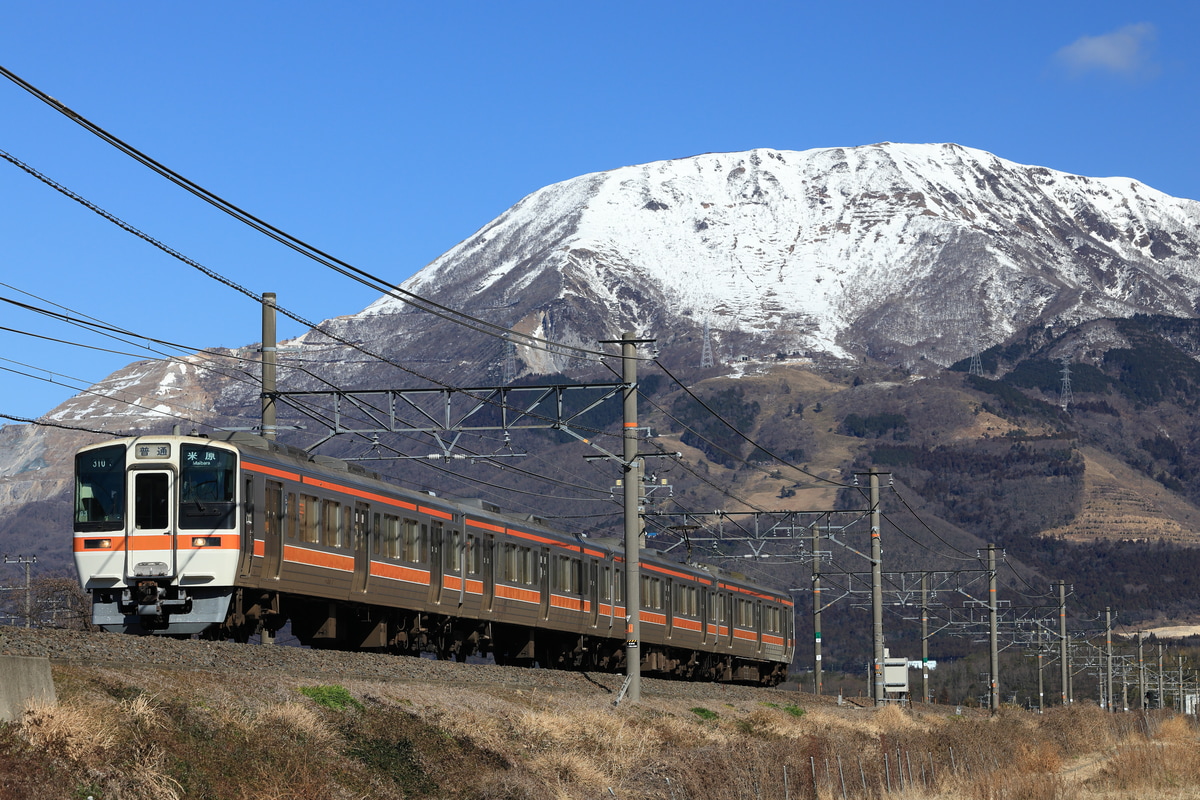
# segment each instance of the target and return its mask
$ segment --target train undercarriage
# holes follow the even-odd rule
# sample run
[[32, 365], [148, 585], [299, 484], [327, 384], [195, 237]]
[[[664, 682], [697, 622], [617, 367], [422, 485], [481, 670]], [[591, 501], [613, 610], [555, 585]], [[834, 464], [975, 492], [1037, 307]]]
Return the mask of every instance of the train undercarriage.
[[[618, 672], [626, 668], [625, 640], [439, 614], [290, 595], [277, 592], [236, 589], [226, 620], [206, 635], [245, 643], [255, 633], [275, 634], [290, 622], [290, 632], [303, 644], [317, 649], [362, 650], [414, 656], [433, 653], [438, 659], [465, 661], [471, 656], [490, 657], [498, 664], [587, 671]], [[786, 665], [713, 653], [641, 642], [641, 671], [655, 677], [714, 682], [735, 682], [774, 686], [786, 679]]]

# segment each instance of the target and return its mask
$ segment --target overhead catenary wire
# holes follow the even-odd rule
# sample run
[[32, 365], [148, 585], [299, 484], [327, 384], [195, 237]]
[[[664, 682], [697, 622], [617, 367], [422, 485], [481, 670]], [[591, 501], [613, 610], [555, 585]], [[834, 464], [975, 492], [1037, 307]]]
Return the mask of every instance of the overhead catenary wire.
[[890, 486], [893, 494], [902, 504], [909, 513], [915, 519], [933, 536], [944, 545], [957, 553], [959, 556], [945, 556], [948, 558], [953, 558], [957, 560], [965, 560], [975, 561], [979, 560], [978, 555], [971, 555], [953, 545], [947, 541], [923, 520], [900, 493], [893, 482]]
[[[518, 336], [528, 346], [575, 353], [579, 357], [607, 357], [608, 353], [561, 344], [515, 332], [507, 328], [435, 302], [398, 287], [393, 287], [379, 277], [349, 264], [270, 224], [167, 167], [42, 91], [0, 65], [1, 74], [120, 151], [208, 203], [273, 239], [333, 270], [424, 311], [483, 333], [508, 340]], [[257, 300], [257, 296], [209, 271], [110, 215], [32, 170], [6, 153], [0, 153], [13, 163], [141, 238]], [[813, 479], [845, 488], [846, 484], [817, 475], [789, 462], [756, 443], [717, 413], [680, 381], [655, 358], [655, 363], [690, 396], [740, 437], [780, 463]], [[425, 380], [445, 386], [438, 381], [346, 341], [281, 308], [281, 312], [327, 337], [361, 351]]]
[[[4, 151], [0, 149], [0, 156], [37, 179], [126, 231], [138, 237], [172, 257], [259, 303], [262, 299], [256, 294], [232, 280], [190, 258], [143, 232]], [[440, 380], [429, 376], [385, 356], [374, 352], [358, 343], [329, 331], [282, 306], [274, 305], [277, 311], [309, 328], [314, 332], [415, 377], [448, 390], [459, 392], [465, 391]], [[493, 404], [492, 399], [475, 395], [476, 399]], [[620, 436], [598, 430], [592, 430], [599, 435]], [[528, 413], [532, 417], [540, 417], [534, 413]]]
[[[86, 316], [75, 310], [32, 294], [11, 285], [0, 283], [2, 285], [58, 307], [61, 311], [56, 312], [5, 298], [0, 299], [27, 310], [43, 314], [55, 319], [73, 324], [81, 324], [88, 328], [100, 331], [105, 335], [130, 343], [116, 336], [117, 333], [140, 340], [152, 341], [183, 350], [191, 349], [184, 345], [155, 338], [121, 328], [118, 328], [93, 317], [87, 317], [91, 322], [81, 323], [79, 319]], [[509, 470], [568, 488], [606, 494], [605, 490], [571, 483], [527, 471], [508, 465]], [[292, 402], [293, 407], [304, 416], [327, 425], [333, 424], [325, 414], [331, 412], [297, 402]], [[239, 371], [227, 372], [223, 370], [214, 370], [237, 380], [248, 381], [261, 387], [261, 380], [250, 374]], [[219, 356], [245, 362], [257, 363], [257, 359], [252, 359], [230, 353], [210, 353], [211, 356]], [[215, 369], [202, 364], [195, 364], [187, 360], [168, 356], [166, 359], [154, 359], [187, 363], [199, 369]], [[328, 381], [307, 369], [300, 367], [300, 371], [327, 385], [332, 386]], [[128, 403], [122, 398], [100, 392], [95, 393], [119, 403]], [[97, 348], [79, 343], [55, 339], [60, 342], [73, 345], [111, 352], [104, 348]], [[488, 460], [487, 454], [478, 453], [474, 454], [481, 460]], [[139, 354], [122, 353], [134, 357], [143, 357]], [[41, 368], [30, 365], [24, 365], [36, 370]], [[194, 424], [201, 424], [194, 420], [187, 419]], [[520, 490], [507, 489], [512, 493]], [[23, 331], [13, 331], [19, 333], [28, 333]], [[590, 498], [574, 498], [585, 500]], [[72, 380], [83, 382], [73, 378]], [[447, 471], [449, 475], [454, 473]]]
[[[177, 414], [165, 414], [161, 411], [127, 400], [114, 398], [101, 392], [88, 388], [81, 388], [40, 376], [6, 367], [0, 366], [0, 370], [27, 377], [69, 387], [78, 392], [104, 398], [140, 409], [188, 422], [194, 425], [204, 425], [197, 420]], [[34, 369], [41, 369], [30, 365], [4, 358], [0, 358], [0, 360]], [[58, 373], [54, 373], [63, 378], [79, 383], [86, 383], [83, 380]], [[185, 409], [194, 412], [198, 409]], [[34, 420], [35, 424], [41, 425], [41, 423]], [[53, 427], [50, 423], [46, 425]]]
[[[224, 353], [194, 348], [141, 334], [111, 325], [98, 319], [32, 294], [6, 283], [0, 283], [6, 287], [54, 305], [63, 311], [57, 312], [5, 298], [0, 299], [18, 307], [94, 331], [127, 344], [136, 344], [123, 337], [160, 344], [187, 352], [188, 356], [173, 356], [150, 347], [144, 348], [164, 358], [146, 359], [144, 354], [128, 353], [72, 341], [43, 336], [10, 328], [0, 328], [7, 331], [92, 350], [130, 356], [138, 359], [178, 363], [199, 370], [214, 372], [240, 382], [247, 382], [261, 388], [261, 379], [244, 371], [219, 368], [196, 358], [213, 359], [222, 358], [245, 363], [257, 363], [257, 360], [232, 353]], [[322, 419], [312, 407], [302, 408], [300, 403], [293, 403], [299, 412], [315, 421], [321, 420], [328, 425], [328, 418]], [[97, 390], [89, 390], [93, 394], [121, 403], [129, 403], [118, 396]], [[299, 370], [319, 381], [332, 385], [311, 371], [300, 366]], [[59, 373], [34, 365], [20, 364], [33, 369], [53, 374]], [[84, 379], [70, 378], [74, 382], [87, 383]], [[46, 380], [40, 376], [18, 373], [26, 376]], [[186, 419], [196, 425], [205, 424], [191, 419]], [[194, 412], [198, 409], [187, 409]]]
[[4, 413], [0, 413], [0, 418], [6, 419], [17, 423], [32, 424], [41, 427], [48, 427], [107, 436], [119, 435], [120, 436], [131, 435], [126, 433], [115, 433], [111, 431], [95, 429], [84, 427], [33, 419], [25, 417]]
[[739, 437], [768, 455], [777, 462], [801, 473], [817, 481], [830, 484], [842, 488], [852, 488], [851, 486], [810, 472], [786, 460], [754, 441], [713, 409], [670, 371], [659, 359], [655, 358], [652, 362], [691, 398]]
[[[377, 288], [383, 283], [380, 279], [337, 259], [278, 229], [171, 170], [85, 118], [1, 66], [0, 73], [131, 157], [206, 201], [277, 240], [343, 274]], [[0, 151], [1, 155], [15, 165], [126, 230], [208, 275], [257, 300], [258, 298], [240, 286], [171, 249], [38, 172], [9, 154]], [[409, 301], [416, 301], [494, 329], [506, 340], [511, 340], [513, 331], [461, 313], [399, 289], [385, 287], [383, 291], [390, 294], [400, 293]], [[354, 343], [346, 341], [277, 306], [281, 313], [340, 343], [350, 346], [425, 380], [445, 386], [438, 381], [368, 351]], [[568, 346], [522, 336], [541, 345], [581, 354], [608, 357], [607, 353]], [[431, 310], [423, 305], [416, 305], [423, 310]]]
[[421, 310], [488, 335], [507, 340], [520, 339], [524, 346], [556, 353], [570, 352], [581, 358], [600, 360], [609, 355], [604, 352], [560, 343], [518, 332], [420, 296], [350, 264], [272, 225], [169, 168], [68, 107], [61, 102], [0, 65], [0, 74], [90, 132], [153, 171], [218, 209], [295, 251], [345, 276]]

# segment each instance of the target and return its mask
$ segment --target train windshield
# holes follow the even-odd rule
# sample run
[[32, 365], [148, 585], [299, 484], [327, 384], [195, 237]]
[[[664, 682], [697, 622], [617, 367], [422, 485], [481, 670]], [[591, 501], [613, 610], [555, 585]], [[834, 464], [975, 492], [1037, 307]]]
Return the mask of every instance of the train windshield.
[[180, 487], [180, 529], [231, 529], [235, 527], [236, 513], [236, 457], [233, 452], [204, 445], [183, 444], [180, 449]]
[[75, 508], [75, 530], [83, 532], [123, 530], [125, 518], [125, 481], [126, 449], [124, 445], [115, 445], [86, 451], [76, 456]]

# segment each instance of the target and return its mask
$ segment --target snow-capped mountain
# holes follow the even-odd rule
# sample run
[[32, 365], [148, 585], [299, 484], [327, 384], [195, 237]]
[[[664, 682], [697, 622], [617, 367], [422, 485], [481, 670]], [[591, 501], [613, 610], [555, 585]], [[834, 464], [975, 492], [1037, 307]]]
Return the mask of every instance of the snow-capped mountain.
[[[853, 148], [709, 154], [586, 175], [535, 191], [407, 281], [402, 289], [514, 332], [507, 342], [386, 296], [359, 312], [321, 324], [338, 339], [311, 332], [303, 337], [304, 365], [327, 384], [285, 367], [280, 389], [377, 388], [423, 385], [422, 376], [455, 386], [493, 385], [509, 377], [572, 371], [582, 366], [565, 350], [528, 347], [527, 335], [591, 350], [629, 329], [656, 339], [664, 364], [698, 366], [707, 323], [717, 361], [794, 352], [833, 358], [873, 357], [891, 365], [929, 372], [1019, 335], [1032, 326], [1068, 327], [1091, 319], [1147, 313], [1196, 317], [1200, 288], [1200, 202], [1170, 197], [1129, 178], [1088, 178], [1016, 163], [956, 144], [880, 144]], [[45, 415], [52, 424], [121, 430], [168, 430], [176, 417], [184, 424], [247, 425], [257, 418], [260, 388], [254, 368], [199, 356], [182, 363], [134, 363]], [[72, 434], [31, 426], [0, 427], [0, 495], [9, 509], [60, 495], [69, 479]], [[373, 355], [357, 352], [340, 341], [356, 341]], [[237, 355], [253, 360], [256, 347], [247, 345]]]
[[[585, 346], [629, 328], [670, 341], [708, 321], [718, 340], [739, 340], [737, 347], [815, 351], [840, 356], [868, 354], [912, 365], [922, 357], [946, 365], [1035, 324], [1054, 324], [1146, 312], [1193, 316], [1200, 293], [1200, 202], [1172, 198], [1129, 178], [1087, 178], [1006, 161], [988, 153], [951, 144], [883, 144], [852, 148], [710, 154], [585, 175], [535, 192], [418, 273], [402, 288], [524, 332]], [[385, 296], [344, 325], [409, 329], [414, 336], [429, 319], [392, 316], [406, 310], [399, 300]]]

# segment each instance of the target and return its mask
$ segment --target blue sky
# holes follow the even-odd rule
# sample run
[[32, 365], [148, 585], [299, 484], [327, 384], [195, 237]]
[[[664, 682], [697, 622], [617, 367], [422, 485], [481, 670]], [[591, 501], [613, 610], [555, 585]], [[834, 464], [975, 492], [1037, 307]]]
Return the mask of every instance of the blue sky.
[[[768, 147], [795, 150], [879, 142], [956, 142], [1018, 161], [1091, 176], [1129, 176], [1175, 196], [1200, 199], [1200, 162], [1196, 155], [1200, 89], [1200, 4], [1193, 2], [856, 2], [472, 3], [52, 2], [9, 4], [0, 33], [0, 64], [157, 160], [271, 223], [365, 270], [400, 282], [535, 189], [589, 172], [706, 152]], [[197, 347], [243, 345], [260, 339], [258, 305], [113, 226], [6, 162], [0, 160], [0, 297], [85, 314], [138, 333]], [[256, 234], [146, 170], [13, 84], [0, 78], [0, 149], [180, 252], [312, 320], [357, 312], [377, 295]], [[0, 414], [34, 418], [133, 359], [0, 331]], [[2, 302], [0, 327], [133, 352], [137, 351]], [[281, 319], [281, 336], [299, 334], [299, 325]]]

